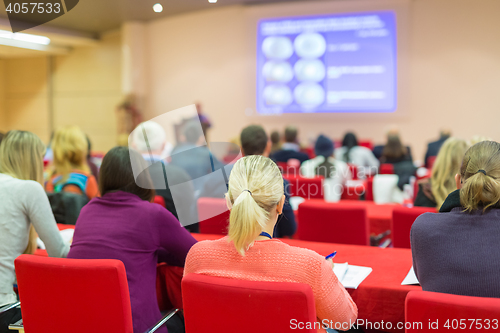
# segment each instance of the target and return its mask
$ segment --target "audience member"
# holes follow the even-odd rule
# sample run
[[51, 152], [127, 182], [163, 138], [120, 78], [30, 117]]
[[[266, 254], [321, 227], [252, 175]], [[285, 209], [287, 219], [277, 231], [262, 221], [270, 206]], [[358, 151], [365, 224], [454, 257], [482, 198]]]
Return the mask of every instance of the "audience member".
[[277, 162], [288, 162], [289, 159], [297, 159], [301, 163], [309, 159], [309, 156], [305, 153], [300, 152], [300, 147], [297, 141], [298, 132], [297, 128], [292, 126], [288, 126], [285, 130], [284, 137], [285, 141], [282, 145], [281, 149], [270, 155], [270, 158]]
[[183, 137], [184, 141], [176, 146], [171, 153], [171, 160], [170, 164], [178, 167], [185, 171], [190, 176], [192, 180], [197, 180], [197, 187], [201, 189], [202, 185], [200, 182], [202, 177], [212, 173], [216, 168], [220, 168], [218, 160], [213, 156], [208, 148], [204, 144], [204, 139], [203, 132], [198, 121], [190, 121], [184, 125], [183, 132]]
[[62, 191], [86, 195], [89, 200], [99, 195], [96, 178], [90, 173], [90, 169], [87, 163], [88, 144], [86, 136], [80, 128], [76, 126], [68, 126], [56, 130], [51, 144], [53, 155], [55, 171], [51, 179], [47, 182], [45, 187], [47, 191], [57, 193]]
[[[383, 145], [378, 145], [374, 147], [372, 151], [375, 157], [380, 161], [382, 157], [384, 149], [386, 145], [385, 144]], [[387, 142], [391, 136], [396, 136], [400, 137], [399, 129], [397, 127], [393, 127], [386, 133]], [[413, 161], [411, 149], [411, 147], [407, 146], [406, 147], [408, 156], [409, 156], [411, 161]]]
[[440, 149], [432, 169], [431, 178], [427, 178], [419, 181], [419, 190], [414, 202], [415, 206], [435, 207], [440, 208], [446, 198], [452, 191], [456, 189], [455, 176], [459, 170], [464, 154], [468, 147], [467, 141], [460, 139], [451, 137], [445, 141]]
[[[198, 220], [197, 214], [194, 188], [191, 183], [191, 179], [185, 171], [174, 165], [169, 164], [163, 159], [162, 154], [167, 143], [166, 134], [163, 128], [157, 123], [153, 121], [146, 121], [138, 125], [138, 130], [134, 130], [131, 136], [131, 146], [139, 152], [145, 159], [148, 163], [148, 171], [152, 180], [152, 188], [156, 189], [156, 195], [160, 196], [164, 199], [166, 208], [179, 220], [179, 214], [187, 221], [193, 222]], [[184, 183], [182, 191], [177, 191], [175, 197], [179, 199], [174, 204], [174, 199], [170, 187]], [[191, 224], [187, 228], [191, 231], [198, 232], [198, 224]], [[143, 134], [145, 131], [147, 134], [147, 142]]]
[[428, 161], [430, 157], [437, 156], [440, 149], [443, 144], [451, 135], [451, 131], [447, 129], [443, 129], [440, 133], [440, 137], [437, 141], [431, 142], [428, 144], [424, 160], [425, 165], [428, 166]]
[[271, 149], [270, 153], [271, 155], [278, 151], [282, 149], [281, 141], [281, 137], [279, 132], [277, 131], [273, 131], [270, 136], [270, 139], [272, 143]]
[[229, 178], [229, 185], [226, 198], [230, 213], [229, 229], [228, 236], [214, 241], [202, 241], [193, 246], [186, 259], [185, 274], [194, 273], [230, 278], [259, 281], [296, 282], [310, 285], [314, 294], [317, 317], [321, 320], [327, 320], [336, 323], [353, 323], [357, 317], [357, 307], [332, 270], [333, 263], [311, 250], [290, 246], [272, 237], [278, 217], [282, 213], [285, 200], [283, 189], [283, 180], [279, 169], [273, 161], [263, 156], [246, 156], [236, 162]]
[[369, 175], [376, 174], [379, 165], [379, 161], [374, 155], [370, 149], [358, 145], [358, 141], [354, 133], [348, 132], [344, 137], [342, 143], [342, 147], [335, 150], [335, 159], [343, 161], [346, 163], [355, 165], [358, 169], [359, 173], [363, 175]]
[[399, 135], [392, 135], [392, 134], [388, 136], [386, 145], [385, 145], [379, 162], [384, 163], [394, 164], [405, 161], [409, 161], [412, 162], [412, 158], [409, 154], [408, 149], [402, 145]]
[[88, 142], [87, 159], [87, 163], [93, 176], [98, 180], [98, 176], [99, 170], [97, 166], [92, 160], [91, 151], [92, 153], [92, 145], [89, 137], [86, 134], [87, 144]]
[[[41, 140], [34, 134], [30, 132], [13, 130], [7, 133], [0, 146], [0, 212], [2, 216], [0, 220], [0, 251], [2, 255], [0, 261], [0, 306], [17, 302], [17, 297], [13, 289], [16, 278], [14, 267], [14, 260], [23, 253], [33, 253], [36, 248], [36, 232], [45, 244], [49, 256], [58, 257], [66, 257], [69, 247], [64, 242], [59, 232], [47, 197], [43, 188], [43, 157], [45, 153], [45, 147]], [[9, 332], [8, 324], [19, 320], [21, 316], [20, 309], [15, 308], [0, 314], [0, 333]]]
[[323, 176], [325, 179], [323, 183], [324, 196], [325, 200], [334, 202], [340, 200], [342, 192], [347, 180], [351, 180], [352, 176], [348, 166], [346, 163], [333, 157], [334, 145], [332, 141], [324, 135], [320, 135], [315, 144], [315, 151], [316, 157], [302, 163], [300, 170], [301, 174], [306, 177]]
[[[258, 125], [250, 125], [242, 130], [240, 137], [242, 152], [243, 156], [258, 155], [269, 156], [271, 143], [264, 129]], [[274, 231], [274, 237], [285, 237], [294, 235], [297, 227], [293, 210], [289, 202], [290, 194], [285, 190], [289, 187], [287, 181], [283, 179], [284, 183], [286, 200], [283, 209], [283, 218], [281, 218]], [[217, 174], [213, 174], [205, 183], [200, 197], [208, 197], [223, 198], [227, 192], [227, 181], [221, 181]], [[228, 165], [223, 168], [224, 173], [228, 178], [234, 165]]]
[[[99, 186], [102, 197], [92, 200], [82, 210], [77, 222], [72, 245], [67, 258], [84, 259], [117, 259], [122, 261], [125, 266], [129, 288], [134, 332], [144, 332], [155, 324], [161, 317], [156, 294], [156, 268], [158, 262], [165, 262], [170, 265], [183, 267], [187, 253], [196, 241], [187, 230], [183, 228], [172, 214], [157, 204], [151, 204], [155, 194], [154, 190], [137, 186], [132, 167], [131, 157], [134, 164], [146, 169], [146, 162], [139, 153], [126, 147], [115, 147], [105, 155], [101, 168]], [[140, 175], [142, 184], [152, 183], [147, 170]], [[167, 332], [167, 328], [160, 328], [158, 332]]]
[[492, 141], [483, 141], [467, 149], [456, 179], [457, 190], [449, 194], [437, 214], [425, 213], [417, 218], [411, 229], [411, 244], [414, 270], [424, 291], [429, 291], [481, 297], [500, 297], [500, 285], [497, 280], [500, 269], [500, 244], [498, 240], [500, 233], [499, 215], [500, 185], [500, 144]]

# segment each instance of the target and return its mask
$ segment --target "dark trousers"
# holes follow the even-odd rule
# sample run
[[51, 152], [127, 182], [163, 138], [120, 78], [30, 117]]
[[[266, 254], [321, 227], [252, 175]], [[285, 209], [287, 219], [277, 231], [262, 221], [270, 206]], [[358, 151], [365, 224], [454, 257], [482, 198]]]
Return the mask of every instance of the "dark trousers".
[[8, 329], [9, 325], [16, 322], [21, 319], [21, 309], [16, 307], [0, 314], [0, 333], [11, 333], [12, 331]]

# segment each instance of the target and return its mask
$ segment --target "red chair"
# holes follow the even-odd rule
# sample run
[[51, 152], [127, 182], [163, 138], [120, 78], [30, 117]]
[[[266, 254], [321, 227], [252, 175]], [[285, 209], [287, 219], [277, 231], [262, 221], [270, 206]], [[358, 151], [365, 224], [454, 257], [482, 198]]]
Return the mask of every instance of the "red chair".
[[[122, 333], [133, 333], [132, 319], [128, 284], [124, 264], [118, 260], [87, 260], [52, 258], [29, 255], [21, 255], [15, 261], [15, 267], [21, 304], [22, 318], [22, 323], [26, 332], [49, 333], [107, 333], [111, 332]], [[177, 311], [175, 310], [162, 319], [162, 324]], [[153, 332], [157, 329], [148, 331]]]
[[358, 207], [351, 205], [342, 206], [342, 204], [330, 203], [318, 200], [307, 200], [300, 204], [298, 210], [298, 218], [300, 222], [298, 226], [298, 238], [301, 240], [347, 244], [364, 245], [370, 245], [369, 232], [369, 223], [365, 207]]
[[421, 291], [412, 291], [407, 294], [405, 304], [405, 333], [412, 333], [430, 332], [471, 331], [489, 332], [498, 331], [500, 314], [500, 299], [496, 298], [476, 297], [456, 295], [441, 293]]
[[356, 165], [352, 164], [348, 164], [349, 169], [351, 173], [352, 177], [353, 180], [357, 180], [358, 178], [358, 169]]
[[411, 227], [417, 217], [424, 213], [429, 212], [436, 213], [436, 209], [427, 207], [414, 207], [410, 208], [404, 207], [396, 207], [393, 211], [393, 216], [391, 222], [391, 230], [393, 247], [402, 248], [411, 248], [410, 243], [410, 233]]
[[379, 174], [394, 174], [394, 168], [393, 164], [389, 164], [388, 163], [384, 164], [381, 164], [379, 170]]
[[[313, 323], [317, 322], [314, 299], [311, 287], [305, 284], [286, 282], [275, 282], [249, 281], [194, 274], [188, 274], [182, 280], [182, 290], [186, 333], [219, 333], [224, 332], [255, 333], [295, 332], [291, 323], [292, 318], [303, 323], [309, 322]], [[302, 329], [301, 332], [316, 333], [316, 329]]]
[[344, 185], [343, 191], [341, 196], [341, 200], [359, 200], [361, 195], [361, 194], [366, 193], [366, 181], [362, 182], [363, 181], [351, 181], [353, 182], [348, 182], [345, 187]]
[[226, 199], [216, 198], [204, 198], [199, 198], [197, 203], [199, 220], [200, 220], [199, 227], [199, 232], [205, 234], [215, 234], [226, 235], [228, 231], [229, 217], [229, 211], [226, 203]]
[[373, 177], [369, 177], [366, 179], [365, 196], [365, 201], [373, 201]]
[[162, 206], [162, 207], [166, 207], [165, 201], [163, 197], [158, 195], [156, 195], [153, 202]]
[[359, 146], [362, 146], [368, 148], [368, 149], [373, 150], [374, 146], [372, 141], [370, 140], [360, 140], [358, 143]]
[[289, 182], [288, 193], [290, 193], [290, 196], [297, 196], [302, 197], [308, 199], [324, 199], [323, 184], [323, 177], [317, 176], [318, 177], [307, 178], [305, 177], [288, 175], [284, 174], [283, 177]]

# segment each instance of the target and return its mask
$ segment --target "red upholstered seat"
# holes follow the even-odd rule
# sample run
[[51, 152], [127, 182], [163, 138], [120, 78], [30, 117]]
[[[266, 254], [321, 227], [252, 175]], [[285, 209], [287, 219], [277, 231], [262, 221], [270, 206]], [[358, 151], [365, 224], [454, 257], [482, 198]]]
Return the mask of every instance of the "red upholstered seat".
[[122, 333], [133, 333], [130, 299], [125, 268], [122, 262], [118, 260], [87, 260], [52, 258], [29, 255], [21, 255], [15, 261], [15, 267], [19, 290], [24, 328], [26, 332], [49, 333], [107, 333], [111, 332]]
[[381, 164], [379, 170], [379, 174], [394, 174], [394, 168], [393, 164], [389, 164], [388, 163], [384, 164]]
[[371, 150], [373, 150], [374, 146], [372, 141], [370, 140], [359, 140], [358, 144], [360, 145], [358, 146], [362, 146], [367, 148]]
[[226, 200], [222, 198], [206, 198], [202, 197], [204, 198], [199, 198], [197, 203], [199, 220], [200, 220], [199, 227], [200, 233], [209, 234], [217, 234], [226, 235], [228, 230], [229, 216], [229, 211], [227, 207]]
[[357, 180], [358, 178], [358, 169], [356, 165], [352, 164], [348, 164], [349, 169], [351, 173], [352, 177], [353, 180]]
[[366, 179], [365, 196], [365, 201], [373, 201], [373, 177], [369, 177]]
[[[183, 278], [182, 287], [186, 333], [219, 333], [223, 332], [256, 333], [295, 332], [290, 320], [295, 319], [299, 322], [316, 322], [316, 315], [314, 299], [311, 286], [299, 283], [248, 281], [201, 275], [197, 274], [188, 274]], [[317, 333], [317, 329], [304, 329], [299, 332]]]
[[165, 207], [165, 201], [163, 197], [158, 195], [156, 195], [153, 202], [162, 206]]
[[393, 247], [404, 248], [411, 248], [410, 243], [410, 233], [411, 227], [417, 217], [424, 213], [429, 212], [436, 213], [436, 209], [427, 207], [414, 207], [410, 208], [404, 207], [396, 207], [393, 211], [393, 216], [391, 222], [391, 230]]
[[[407, 324], [406, 333], [463, 331], [468, 332], [472, 331], [489, 332], [497, 331], [500, 326], [500, 299], [494, 298], [473, 297], [422, 291], [412, 291], [407, 294], [405, 305], [405, 321], [408, 323], [422, 323], [422, 326], [418, 327], [414, 324]], [[428, 326], [437, 321], [437, 326]], [[448, 323], [449, 328], [445, 327]]]
[[369, 222], [367, 216], [367, 212], [365, 207], [339, 204], [325, 202], [321, 200], [307, 200], [299, 205], [298, 214], [298, 218], [300, 222], [298, 226], [298, 238], [301, 240], [338, 243], [345, 244], [369, 245]]
[[283, 177], [288, 180], [289, 184], [288, 190], [291, 196], [299, 196], [308, 199], [324, 199], [323, 184], [323, 177], [318, 176], [316, 177], [309, 178], [298, 176], [288, 175], [284, 174]]

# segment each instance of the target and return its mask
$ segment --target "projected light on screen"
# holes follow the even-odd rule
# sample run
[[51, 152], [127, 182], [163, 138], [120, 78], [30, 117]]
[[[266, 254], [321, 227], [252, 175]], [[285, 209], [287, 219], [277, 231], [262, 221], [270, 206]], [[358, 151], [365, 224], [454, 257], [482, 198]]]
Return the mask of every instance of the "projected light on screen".
[[257, 111], [262, 114], [342, 112], [395, 112], [397, 99], [396, 88], [396, 20], [392, 11], [377, 12], [308, 17], [272, 19], [261, 20], [258, 25], [257, 48]]

